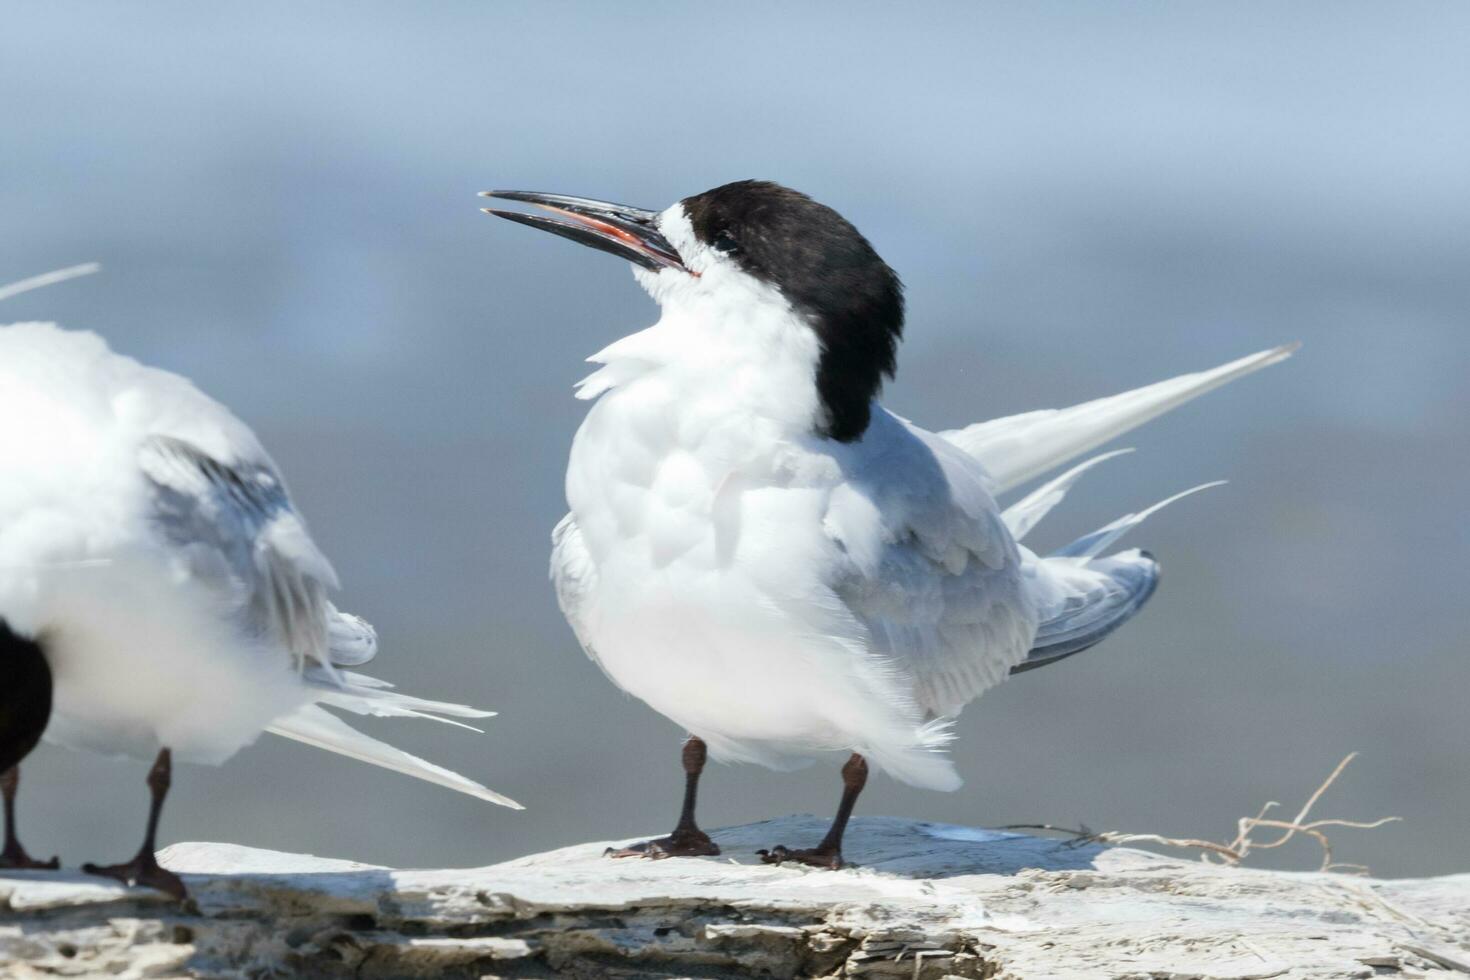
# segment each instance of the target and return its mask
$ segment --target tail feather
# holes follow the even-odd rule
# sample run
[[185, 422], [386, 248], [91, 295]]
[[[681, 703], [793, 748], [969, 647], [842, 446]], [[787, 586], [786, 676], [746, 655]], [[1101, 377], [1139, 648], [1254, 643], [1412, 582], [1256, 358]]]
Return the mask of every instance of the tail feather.
[[[1160, 509], [1193, 493], [1219, 485], [1222, 481], [1193, 487], [1135, 513], [1128, 514], [1039, 560], [1036, 572], [1042, 619], [1028, 657], [1010, 671], [1014, 675], [1059, 661], [1094, 646], [1137, 613], [1155, 592], [1160, 574], [1158, 563], [1147, 551], [1133, 550], [1102, 558], [1096, 556]], [[1098, 461], [1102, 458], [1081, 465], [1036, 492], [1040, 493]]]
[[0, 285], [0, 301], [33, 290], [56, 284], [75, 278], [99, 272], [101, 265], [95, 262], [89, 262], [38, 275], [5, 285]]
[[1002, 519], [1017, 541], [1022, 540], [1053, 508], [1059, 504], [1082, 475], [1096, 465], [1115, 457], [1133, 452], [1133, 449], [1121, 449], [1090, 458], [1038, 488], [1005, 510], [1002, 515]]
[[421, 718], [480, 732], [479, 728], [457, 721], [453, 718], [492, 718], [497, 713], [459, 704], [424, 699], [394, 691], [391, 683], [352, 671], [336, 671], [334, 677], [313, 669], [307, 672], [307, 681], [320, 689], [317, 702], [364, 716]]
[[1224, 485], [1226, 481], [1214, 481], [1190, 488], [1165, 499], [1139, 512], [1128, 514], [1052, 553], [1051, 559], [1067, 558], [1084, 564], [1088, 562], [1155, 513], [1172, 503], [1201, 491]]
[[952, 718], [937, 718], [921, 726], [912, 741], [901, 745], [892, 743], [856, 746], [857, 750], [879, 769], [901, 782], [921, 788], [949, 792], [959, 788], [963, 781], [956, 771], [952, 758], [946, 750], [955, 737]]
[[981, 423], [940, 434], [984, 464], [993, 482], [992, 491], [998, 494], [1015, 487], [1209, 391], [1289, 357], [1300, 345], [1291, 344], [1260, 352], [1207, 371], [1185, 375], [1127, 392], [1062, 409], [1037, 411]]
[[1042, 623], [1032, 649], [1024, 661], [1012, 668], [1012, 675], [1057, 662], [1096, 645], [1137, 613], [1154, 593], [1160, 576], [1159, 565], [1148, 552], [1133, 550], [1091, 563], [1084, 569], [1070, 568], [1073, 573], [1083, 571], [1095, 577], [1091, 587], [1084, 592], [1071, 596]]
[[517, 802], [457, 773], [429, 762], [358, 731], [317, 705], [310, 704], [273, 723], [268, 730], [275, 734], [448, 788], [493, 803], [515, 809], [524, 809]]

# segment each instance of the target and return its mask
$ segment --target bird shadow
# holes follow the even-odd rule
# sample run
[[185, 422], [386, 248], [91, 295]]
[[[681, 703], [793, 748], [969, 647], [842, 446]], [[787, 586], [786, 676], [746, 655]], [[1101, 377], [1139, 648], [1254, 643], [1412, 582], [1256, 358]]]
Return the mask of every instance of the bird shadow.
[[[847, 830], [842, 851], [848, 867], [915, 879], [931, 879], [975, 875], [1014, 875], [1027, 870], [1065, 871], [1095, 869], [1095, 858], [1107, 848], [1103, 845], [939, 823], [880, 816], [854, 817]], [[827, 830], [827, 821], [808, 814], [712, 831], [711, 836], [721, 848], [722, 855], [714, 860], [743, 865], [762, 865], [758, 851], [782, 844], [794, 848], [814, 846]]]

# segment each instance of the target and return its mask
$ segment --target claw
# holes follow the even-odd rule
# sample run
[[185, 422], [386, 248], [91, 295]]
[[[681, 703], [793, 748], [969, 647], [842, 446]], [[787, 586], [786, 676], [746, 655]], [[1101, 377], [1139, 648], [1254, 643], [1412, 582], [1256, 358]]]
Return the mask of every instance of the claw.
[[840, 850], [824, 848], [790, 850], [783, 845], [778, 845], [768, 850], [761, 850], [757, 852], [763, 863], [777, 865], [790, 861], [825, 870], [838, 870], [846, 866]]
[[604, 857], [620, 858], [639, 857], [651, 860], [659, 860], [676, 857], [718, 856], [722, 851], [702, 830], [689, 831], [678, 831], [668, 836], [635, 844], [624, 848], [609, 848], [605, 850]]
[[179, 876], [161, 867], [151, 854], [141, 855], [126, 863], [107, 866], [101, 866], [90, 863], [85, 864], [82, 869], [85, 873], [112, 878], [128, 886], [142, 886], [154, 888], [181, 902], [188, 897], [187, 889]]
[[22, 849], [18, 847], [13, 850], [8, 849], [0, 854], [0, 869], [31, 870], [58, 870], [60, 866], [59, 857], [54, 857], [48, 861], [41, 861], [33, 859]]

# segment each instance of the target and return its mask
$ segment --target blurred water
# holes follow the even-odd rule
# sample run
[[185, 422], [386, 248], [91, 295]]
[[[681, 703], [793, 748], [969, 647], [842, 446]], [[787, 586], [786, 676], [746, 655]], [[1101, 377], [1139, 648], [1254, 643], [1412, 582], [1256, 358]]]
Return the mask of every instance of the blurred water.
[[[343, 604], [377, 623], [385, 651], [373, 670], [421, 694], [459, 697], [503, 711], [483, 738], [402, 723], [373, 730], [520, 798], [533, 809], [516, 815], [297, 746], [263, 741], [220, 770], [181, 770], [163, 826], [166, 839], [220, 839], [397, 864], [472, 864], [584, 839], [662, 830], [673, 818], [680, 781], [675, 727], [614, 690], [578, 651], [545, 583], [548, 531], [560, 514], [564, 451], [584, 409], [569, 396], [585, 355], [655, 316], [620, 262], [483, 218], [473, 192], [493, 185], [561, 190], [657, 206], [733, 178], [774, 177], [835, 206], [866, 232], [909, 284], [910, 328], [890, 406], [936, 428], [1110, 393], [1291, 339], [1306, 341], [1299, 357], [1152, 425], [1127, 441], [1141, 451], [1096, 473], [1036, 535], [1055, 544], [1186, 485], [1222, 476], [1232, 484], [1159, 515], [1138, 539], [1164, 560], [1166, 582], [1145, 616], [1092, 654], [992, 691], [960, 721], [963, 791], [943, 796], [876, 780], [860, 809], [962, 823], [1083, 820], [1093, 827], [1220, 837], [1267, 798], [1296, 804], [1349, 749], [1364, 752], [1321, 813], [1362, 818], [1401, 813], [1405, 825], [1339, 837], [1339, 856], [1393, 876], [1470, 869], [1463, 814], [1470, 805], [1470, 615], [1461, 594], [1466, 522], [1470, 268], [1470, 8], [1455, 3], [850, 5], [346, 4], [148, 4], [6, 3], [0, 35], [0, 281], [94, 258], [102, 276], [5, 302], [4, 319], [43, 318], [102, 331], [118, 349], [189, 375], [257, 427], [346, 582]], [[31, 848], [76, 862], [129, 854], [142, 824], [144, 768], [43, 748], [27, 768], [22, 806]], [[712, 826], [835, 804], [835, 766], [793, 774], [718, 768], [706, 781], [703, 818]]]

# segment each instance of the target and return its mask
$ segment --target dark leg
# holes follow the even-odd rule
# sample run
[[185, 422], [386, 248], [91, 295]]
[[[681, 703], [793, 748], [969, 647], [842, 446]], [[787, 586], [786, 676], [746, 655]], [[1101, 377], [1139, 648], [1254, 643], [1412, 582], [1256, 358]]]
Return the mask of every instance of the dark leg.
[[701, 739], [692, 736], [685, 742], [682, 753], [682, 764], [687, 777], [683, 804], [676, 828], [669, 836], [636, 844], [626, 848], [606, 851], [606, 856], [617, 857], [642, 856], [653, 860], [677, 856], [714, 856], [720, 854], [720, 848], [694, 823], [698, 783], [707, 759], [707, 747]]
[[837, 813], [826, 835], [816, 848], [807, 850], [789, 850], [783, 845], [759, 852], [764, 863], [779, 864], [785, 861], [794, 861], [816, 867], [833, 870], [843, 867], [841, 845], [846, 827], [856, 801], [866, 783], [868, 767], [862, 755], [854, 753], [841, 770], [844, 789]]
[[31, 859], [18, 840], [15, 831], [15, 801], [19, 780], [19, 766], [14, 766], [0, 775], [0, 792], [3, 796], [3, 809], [5, 829], [3, 850], [0, 850], [0, 868], [13, 869], [37, 869], [54, 870], [59, 868], [59, 859], [54, 857], [50, 861], [44, 862]]
[[181, 901], [188, 895], [181, 878], [157, 865], [155, 856], [157, 827], [163, 803], [171, 784], [171, 751], [165, 747], [160, 752], [147, 778], [147, 783], [151, 792], [151, 804], [144, 841], [138, 853], [129, 863], [107, 866], [100, 866], [88, 863], [82, 867], [85, 872], [114, 878], [128, 885], [142, 885], [155, 888]]

